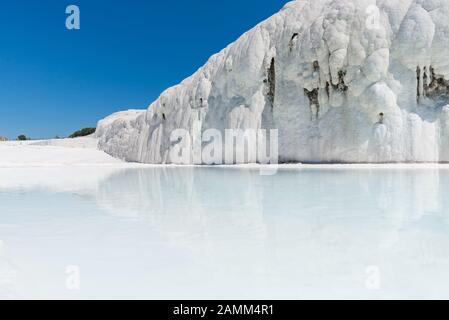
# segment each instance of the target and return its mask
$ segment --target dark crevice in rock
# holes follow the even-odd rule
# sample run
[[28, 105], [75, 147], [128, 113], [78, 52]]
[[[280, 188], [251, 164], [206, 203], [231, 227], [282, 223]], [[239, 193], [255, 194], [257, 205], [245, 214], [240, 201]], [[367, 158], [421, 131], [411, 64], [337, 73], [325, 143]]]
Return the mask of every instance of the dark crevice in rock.
[[264, 85], [264, 91], [266, 104], [262, 116], [262, 128], [267, 129], [276, 128], [274, 120], [274, 107], [276, 95], [276, 73], [275, 58], [272, 58], [269, 66], [266, 72], [267, 72], [266, 77], [263, 81]]
[[[318, 87], [311, 90], [304, 88], [304, 93], [307, 98], [308, 98], [309, 102], [309, 106], [311, 114], [311, 120], [314, 121], [319, 119], [320, 115], [320, 108], [321, 108], [319, 100], [320, 89], [321, 79], [318, 79], [319, 81]], [[314, 74], [314, 77], [318, 74], [320, 78], [320, 65], [318, 61], [313, 61], [312, 65]], [[326, 84], [326, 91], [329, 97], [330, 93], [329, 91], [330, 89], [330, 85], [328, 81]]]
[[166, 108], [166, 104], [164, 103], [163, 102], [162, 107], [163, 107], [161, 115], [163, 120], [165, 121], [166, 120], [166, 116], [165, 112]]
[[320, 108], [319, 97], [319, 88], [316, 88], [310, 91], [308, 89], [304, 89], [304, 92], [307, 97], [309, 101], [309, 106], [311, 111], [312, 117], [312, 121], [318, 119], [319, 117]]
[[289, 45], [290, 53], [293, 49], [295, 39], [300, 35], [298, 33], [294, 33], [290, 40]]
[[266, 82], [267, 90], [267, 98], [268, 102], [271, 106], [271, 108], [274, 108], [275, 97], [276, 91], [276, 77], [275, 62], [275, 58], [272, 58], [270, 66], [268, 70], [268, 74]]
[[338, 84], [334, 85], [333, 83], [332, 85], [334, 90], [340, 91], [342, 92], [346, 92], [348, 89], [349, 88], [345, 83], [344, 77], [346, 76], [346, 71], [340, 70], [338, 73]]
[[449, 80], [444, 79], [444, 77], [436, 75], [433, 67], [430, 67], [429, 74], [427, 74], [427, 70], [428, 69], [424, 68], [424, 96], [434, 99], [440, 99], [449, 100]]
[[424, 67], [423, 70], [423, 87], [425, 91], [427, 86], [428, 88], [428, 76], [427, 67]]
[[421, 94], [421, 88], [420, 90], [421, 80], [421, 68], [418, 66], [416, 70], [417, 82], [417, 101], [419, 102]]
[[330, 84], [327, 80], [326, 85], [326, 93], [328, 98], [330, 98]]
[[421, 97], [425, 97], [439, 102], [445, 103], [449, 101], [449, 80], [446, 80], [443, 76], [435, 74], [435, 70], [431, 65], [428, 70], [428, 67], [421, 68], [419, 65], [416, 70], [417, 84], [417, 102], [420, 103]]

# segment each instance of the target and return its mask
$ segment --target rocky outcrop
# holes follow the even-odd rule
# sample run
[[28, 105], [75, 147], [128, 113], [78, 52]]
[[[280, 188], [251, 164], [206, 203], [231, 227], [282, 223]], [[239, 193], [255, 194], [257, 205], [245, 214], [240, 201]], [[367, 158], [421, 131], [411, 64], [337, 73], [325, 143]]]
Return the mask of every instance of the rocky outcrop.
[[[449, 128], [447, 116], [449, 105], [449, 0], [302, 0], [288, 3], [280, 12], [257, 26], [221, 52], [215, 55], [197, 72], [177, 86], [167, 90], [145, 111], [114, 115], [99, 123], [98, 135], [101, 149], [121, 159], [147, 163], [173, 163], [172, 151], [180, 147], [181, 142], [171, 141], [170, 136], [175, 129], [187, 129], [192, 135], [215, 128], [224, 134], [226, 129], [279, 129], [279, 161], [284, 162], [449, 162]], [[192, 144], [192, 163], [199, 163], [195, 154], [207, 148], [209, 141], [203, 141], [197, 149]], [[381, 112], [384, 120], [379, 122]]]

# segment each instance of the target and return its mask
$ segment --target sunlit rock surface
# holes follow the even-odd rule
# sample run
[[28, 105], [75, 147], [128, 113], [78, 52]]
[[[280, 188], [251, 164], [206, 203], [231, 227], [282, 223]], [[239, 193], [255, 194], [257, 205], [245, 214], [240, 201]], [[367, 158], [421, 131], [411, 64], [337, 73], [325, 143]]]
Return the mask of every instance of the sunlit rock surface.
[[279, 161], [287, 162], [448, 162], [449, 156], [449, 0], [304, 0], [290, 2], [278, 13], [246, 33], [234, 43], [210, 59], [201, 69], [178, 85], [165, 91], [146, 111], [132, 111], [116, 114], [100, 122], [98, 128], [99, 145], [102, 150], [123, 160], [149, 163], [173, 163], [171, 152], [178, 144], [170, 141], [170, 134], [177, 128], [203, 132], [209, 129], [279, 129]]

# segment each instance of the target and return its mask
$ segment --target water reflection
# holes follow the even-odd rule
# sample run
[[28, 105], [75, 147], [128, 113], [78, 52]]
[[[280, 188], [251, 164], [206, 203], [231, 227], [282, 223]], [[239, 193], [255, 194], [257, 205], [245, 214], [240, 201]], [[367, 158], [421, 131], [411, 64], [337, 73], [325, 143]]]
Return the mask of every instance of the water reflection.
[[[449, 171], [432, 169], [400, 170], [315, 170], [281, 170], [276, 176], [260, 176], [258, 170], [247, 169], [158, 167], [139, 169], [50, 168], [46, 169], [0, 169], [0, 238], [13, 254], [7, 257], [0, 254], [0, 274], [10, 274], [7, 282], [0, 281], [0, 295], [8, 296], [13, 290], [18, 296], [86, 298], [112, 297], [125, 298], [364, 298], [449, 298], [449, 219]], [[83, 290], [71, 292], [64, 288], [65, 275], [62, 270], [68, 264], [78, 264], [83, 271]], [[379, 291], [368, 286], [370, 265], [379, 269]], [[28, 170], [20, 173], [11, 170]]]

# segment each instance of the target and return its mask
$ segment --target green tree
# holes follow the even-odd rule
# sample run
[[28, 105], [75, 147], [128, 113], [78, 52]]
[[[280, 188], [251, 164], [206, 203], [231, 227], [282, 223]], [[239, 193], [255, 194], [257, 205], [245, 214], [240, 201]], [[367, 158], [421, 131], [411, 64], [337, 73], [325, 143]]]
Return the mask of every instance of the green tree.
[[84, 128], [75, 132], [71, 135], [70, 134], [69, 138], [74, 138], [87, 136], [92, 134], [95, 133], [96, 129], [97, 128]]
[[17, 140], [21, 141], [25, 141], [30, 139], [25, 135], [21, 134], [23, 135], [19, 135], [17, 138]]

